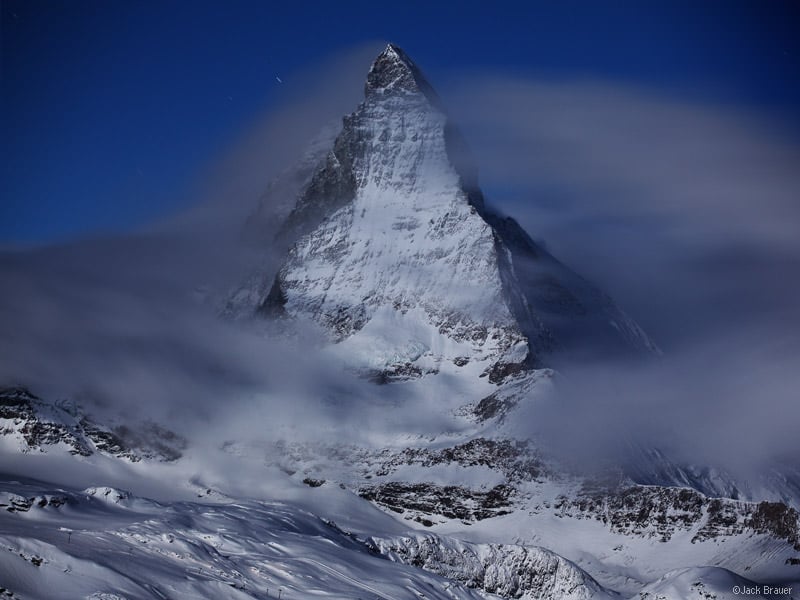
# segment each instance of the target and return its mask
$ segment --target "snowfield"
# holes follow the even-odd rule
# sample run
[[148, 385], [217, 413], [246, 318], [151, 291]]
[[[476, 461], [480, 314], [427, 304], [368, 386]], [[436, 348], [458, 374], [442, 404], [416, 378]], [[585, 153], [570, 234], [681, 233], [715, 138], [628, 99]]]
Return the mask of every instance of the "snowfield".
[[[15, 598], [47, 599], [254, 598], [323, 598], [438, 599], [501, 598], [578, 600], [624, 598], [675, 600], [688, 598], [711, 599], [798, 597], [736, 594], [733, 588], [755, 590], [761, 585], [718, 567], [672, 569], [634, 594], [621, 594], [600, 584], [576, 564], [546, 549], [531, 545], [467, 542], [451, 536], [408, 530], [393, 522], [379, 512], [365, 508], [366, 502], [330, 483], [308, 488], [306, 501], [283, 502], [236, 499], [203, 491], [195, 501], [156, 502], [110, 487], [94, 487], [83, 490], [53, 489], [32, 481], [8, 480], [0, 482], [0, 587]], [[332, 521], [300, 507], [305, 504], [318, 508], [335, 505], [343, 521], [355, 524], [352, 532]], [[502, 521], [495, 524], [497, 537], [513, 538]], [[580, 546], [573, 529], [569, 543]]]
[[[283, 503], [250, 501], [158, 503], [112, 488], [45, 492], [33, 483], [3, 481], [0, 520], [0, 579], [3, 588], [14, 591], [14, 598], [110, 599], [278, 598], [322, 598], [441, 599], [486, 597], [451, 580], [383, 558], [370, 544], [307, 511]], [[13, 502], [9, 495], [34, 499], [29, 503]]]

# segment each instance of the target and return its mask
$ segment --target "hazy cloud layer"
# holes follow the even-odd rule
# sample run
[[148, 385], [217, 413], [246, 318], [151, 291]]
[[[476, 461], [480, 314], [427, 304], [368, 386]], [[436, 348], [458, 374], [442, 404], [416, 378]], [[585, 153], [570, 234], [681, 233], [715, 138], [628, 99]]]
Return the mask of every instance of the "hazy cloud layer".
[[490, 201], [512, 216], [562, 260], [600, 285], [631, 313], [666, 351], [665, 357], [649, 365], [597, 364], [565, 369], [558, 404], [546, 414], [531, 415], [531, 426], [575, 455], [607, 457], [618, 451], [625, 436], [665, 448], [685, 460], [711, 463], [753, 474], [776, 458], [800, 457], [800, 257], [800, 141], [783, 134], [780, 123], [726, 106], [692, 103], [610, 83], [545, 82], [473, 77], [467, 86], [449, 90], [457, 116], [472, 143]]
[[[256, 324], [249, 327], [220, 319], [217, 313], [228, 294], [255, 270], [268, 279], [278, 260], [267, 247], [243, 243], [244, 222], [257, 208], [268, 183], [296, 160], [320, 129], [353, 109], [361, 97], [364, 74], [381, 45], [373, 42], [341, 54], [287, 81], [283, 105], [256, 118], [233, 146], [221, 152], [220, 160], [198, 175], [190, 210], [165, 217], [142, 232], [116, 237], [100, 237], [29, 250], [8, 251], [0, 254], [0, 277], [5, 291], [0, 297], [0, 384], [22, 384], [49, 398], [73, 397], [97, 411], [105, 406], [130, 418], [173, 419], [179, 429], [201, 429], [224, 413], [232, 415], [250, 401], [267, 405], [270, 425], [293, 420], [308, 401], [319, 415], [326, 411], [316, 405], [327, 388], [335, 387], [339, 373], [314, 359], [313, 351], [290, 341], [270, 339]], [[312, 429], [320, 422], [307, 420]], [[252, 432], [263, 426], [251, 424]]]
[[332, 56], [321, 64], [314, 65], [295, 75], [280, 88], [283, 96], [278, 106], [256, 117], [239, 135], [239, 140], [226, 150], [199, 176], [194, 187], [192, 208], [158, 223], [156, 227], [169, 231], [177, 228], [183, 231], [219, 230], [221, 226], [240, 231], [244, 220], [254, 212], [261, 197], [275, 178], [296, 163], [306, 151], [309, 143], [325, 128], [340, 126], [343, 116], [353, 111], [362, 98], [365, 75], [382, 46], [382, 42], [369, 42]]
[[725, 106], [694, 104], [608, 83], [548, 83], [473, 77], [467, 87], [453, 89], [449, 97], [473, 147], [486, 189], [497, 207], [515, 217], [558, 256], [619, 298], [659, 341], [670, 346], [697, 327], [719, 325], [718, 313], [734, 320], [748, 315], [748, 323], [761, 318], [759, 311], [796, 311], [800, 288], [788, 277], [800, 264], [800, 141], [783, 136], [779, 123]]

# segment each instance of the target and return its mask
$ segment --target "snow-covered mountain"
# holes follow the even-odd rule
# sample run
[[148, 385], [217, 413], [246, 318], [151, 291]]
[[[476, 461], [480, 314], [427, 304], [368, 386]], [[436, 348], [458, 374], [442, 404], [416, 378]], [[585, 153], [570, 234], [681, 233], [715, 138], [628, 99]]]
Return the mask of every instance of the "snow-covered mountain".
[[[221, 313], [240, 327], [270, 331], [332, 369], [345, 374], [308, 403], [320, 412], [346, 406], [358, 434], [339, 422], [331, 425], [315, 415], [287, 427], [258, 423], [262, 434], [231, 437], [211, 418], [199, 439], [185, 439], [160, 424], [99, 422], [76, 403], [52, 401], [18, 387], [0, 390], [0, 440], [8, 465], [0, 479], [0, 596], [49, 599], [55, 589], [72, 598], [369, 598], [638, 599], [800, 597], [800, 513], [782, 495], [746, 494], [725, 474], [674, 463], [655, 449], [643, 448], [631, 469], [612, 467], [590, 477], [563, 464], [527, 426], [550, 401], [561, 376], [554, 368], [575, 359], [623, 355], [657, 360], [658, 347], [608, 296], [558, 261], [508, 217], [494, 214], [485, 202], [469, 152], [430, 84], [403, 50], [390, 44], [374, 61], [367, 76], [364, 101], [338, 126], [319, 135], [303, 158], [270, 186], [247, 224], [248, 239], [264, 246], [279, 265], [265, 264], [229, 295]], [[229, 403], [239, 420], [263, 419], [251, 402]], [[60, 472], [39, 476], [49, 456]], [[133, 491], [122, 491], [118, 481], [128, 478]], [[215, 419], [234, 418], [222, 409]], [[74, 463], [75, 478], [63, 476]]]
[[[437, 94], [412, 59], [391, 43], [374, 61], [367, 76], [364, 102], [344, 119], [338, 132], [331, 126], [321, 133], [298, 164], [280, 177], [251, 218], [250, 225], [283, 219], [274, 247], [282, 260], [276, 274], [267, 269], [257, 272], [232, 295], [224, 312], [241, 316], [256, 314], [303, 324], [316, 323], [333, 344], [331, 351], [353, 368], [382, 383], [439, 373], [463, 378], [486, 377], [491, 384], [510, 383], [509, 376], [578, 359], [608, 360], [625, 356], [653, 357], [661, 352], [652, 339], [603, 292], [558, 261], [526, 233], [514, 219], [494, 213], [484, 200], [473, 159], [455, 125], [450, 121]], [[754, 489], [730, 475], [703, 465], [683, 465], [653, 448], [635, 448], [625, 470], [637, 483], [688, 486], [712, 495], [800, 502], [800, 476], [790, 468], [768, 476]], [[486, 392], [482, 410], [495, 406], [504, 412], [521, 394], [502, 386]], [[295, 206], [289, 211], [286, 196], [294, 196]]]
[[[293, 243], [271, 287], [258, 280], [236, 292], [235, 298], [256, 298], [258, 312], [317, 322], [355, 363], [386, 379], [420, 376], [470, 361], [480, 363], [492, 381], [499, 382], [509, 374], [547, 362], [547, 355], [558, 350], [574, 353], [658, 352], [654, 344], [608, 297], [546, 253], [510, 218], [500, 217], [487, 210], [467, 148], [421, 71], [402, 50], [390, 44], [376, 59], [367, 76], [364, 102], [350, 115], [298, 197], [279, 237]], [[307, 172], [307, 160], [297, 170]], [[259, 297], [258, 290], [270, 290]]]
[[22, 387], [0, 388], [0, 442], [6, 448], [24, 453], [63, 450], [73, 455], [90, 456], [97, 452], [110, 456], [136, 462], [147, 459], [170, 462], [179, 459], [187, 441], [179, 435], [152, 422], [132, 423], [99, 423], [83, 412], [79, 405], [72, 401], [46, 402]]
[[[694, 555], [698, 561], [754, 570], [758, 561], [727, 562], [725, 554], [744, 537], [775, 536], [782, 560], [776, 571], [761, 562], [762, 574], [785, 578], [796, 549], [796, 534], [777, 534], [784, 522], [796, 533], [797, 511], [779, 501], [796, 499], [789, 479], [750, 494], [735, 478], [713, 469], [677, 464], [655, 449], [644, 448], [610, 483], [587, 482], [570, 476], [533, 440], [520, 441], [512, 424], [522, 404], [530, 405], [555, 376], [546, 366], [570, 359], [657, 355], [661, 352], [648, 336], [603, 293], [544, 250], [511, 218], [495, 214], [486, 204], [469, 151], [429, 82], [405, 52], [390, 44], [376, 59], [367, 76], [364, 101], [344, 122], [324, 155], [318, 142], [302, 163], [303, 184], [297, 188], [296, 203], [277, 237], [286, 256], [272, 282], [256, 277], [238, 290], [228, 308], [296, 324], [317, 323], [330, 343], [329, 353], [379, 383], [406, 382], [396, 396], [410, 398], [440, 386], [434, 381], [453, 377], [469, 382], [457, 388], [460, 398], [447, 401], [434, 392], [442, 411], [456, 418], [451, 430], [434, 439], [400, 440], [379, 450], [296, 447], [287, 452], [283, 467], [306, 476], [343, 481], [377, 506], [433, 529], [462, 535], [465, 523], [493, 542], [503, 542], [508, 530], [497, 523], [528, 513], [523, 531], [541, 520], [575, 520], [576, 531], [594, 521], [615, 539], [618, 556], [595, 547], [606, 574], [619, 562], [640, 571], [628, 581], [666, 575], [663, 569], [651, 569], [652, 550], [626, 550], [625, 539], [638, 538], [645, 544], [706, 547]], [[560, 535], [520, 534], [517, 539], [554, 545], [574, 559], [576, 549], [558, 544]], [[328, 457], [349, 453], [344, 470]], [[616, 573], [603, 583], [624, 591]], [[732, 498], [769, 499], [775, 503], [735, 502]], [[756, 524], [769, 512], [770, 532]], [[598, 565], [597, 558], [580, 557], [580, 564]], [[711, 550], [708, 539], [726, 551]]]

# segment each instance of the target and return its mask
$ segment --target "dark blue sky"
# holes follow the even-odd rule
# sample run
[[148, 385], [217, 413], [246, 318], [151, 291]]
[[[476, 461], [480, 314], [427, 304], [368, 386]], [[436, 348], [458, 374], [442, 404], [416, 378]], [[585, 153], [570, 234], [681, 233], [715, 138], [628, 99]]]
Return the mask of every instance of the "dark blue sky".
[[34, 243], [69, 239], [88, 234], [132, 229], [178, 209], [191, 183], [251, 119], [282, 98], [276, 75], [290, 85], [293, 75], [333, 54], [369, 40], [391, 40], [404, 47], [435, 83], [460, 70], [489, 69], [552, 78], [586, 77], [651, 87], [672, 94], [750, 108], [797, 128], [800, 103], [800, 14], [797, 2], [586, 2], [565, 1], [504, 3], [456, 2], [163, 2], [2, 0], [2, 208], [0, 212], [0, 241]]

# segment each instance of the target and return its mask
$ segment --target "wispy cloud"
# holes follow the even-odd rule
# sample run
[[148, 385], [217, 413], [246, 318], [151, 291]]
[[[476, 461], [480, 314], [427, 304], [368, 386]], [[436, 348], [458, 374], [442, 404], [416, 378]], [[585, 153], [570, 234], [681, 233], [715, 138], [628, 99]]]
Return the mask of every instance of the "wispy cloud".
[[483, 180], [496, 206], [518, 218], [532, 234], [545, 240], [554, 253], [611, 291], [663, 343], [678, 343], [684, 318], [689, 328], [704, 327], [719, 312], [751, 320], [758, 309], [747, 303], [757, 299], [768, 312], [791, 310], [799, 305], [800, 289], [791, 283], [800, 258], [800, 141], [782, 134], [780, 122], [729, 107], [694, 103], [610, 83], [550, 83], [476, 77], [465, 87], [451, 92], [457, 119], [463, 123], [480, 165]]
[[451, 89], [450, 96], [481, 166], [484, 185], [496, 207], [515, 217], [561, 259], [603, 287], [634, 315], [666, 350], [666, 357], [649, 365], [599, 364], [566, 368], [557, 409], [530, 417], [536, 428], [585, 458], [618, 452], [622, 437], [668, 448], [682, 459], [756, 473], [778, 457], [799, 456], [800, 411], [796, 402], [800, 380], [800, 141], [782, 132], [781, 123], [743, 109], [678, 99], [612, 83], [547, 82], [472, 76], [467, 86]]
[[[255, 398], [269, 406], [272, 423], [304, 409], [298, 399], [304, 389], [312, 406], [326, 383], [335, 386], [335, 373], [313, 360], [313, 350], [266, 336], [258, 323], [247, 326], [220, 319], [217, 313], [223, 298], [255, 270], [268, 280], [278, 261], [268, 245], [244, 245], [243, 230], [246, 218], [256, 210], [269, 183], [302, 154], [308, 141], [325, 125], [339, 120], [359, 102], [365, 72], [381, 44], [371, 43], [340, 53], [285, 82], [283, 104], [256, 117], [234, 145], [221, 151], [218, 161], [198, 176], [191, 208], [179, 214], [167, 214], [141, 231], [30, 249], [10, 249], [0, 255], [0, 277], [7, 293], [0, 295], [0, 383], [21, 383], [48, 397], [73, 396], [95, 410], [108, 408], [124, 416], [171, 420], [179, 427], [199, 428]], [[282, 207], [268, 205], [286, 199], [270, 198], [264, 208], [263, 222], [274, 231], [279, 221], [269, 216]]]

